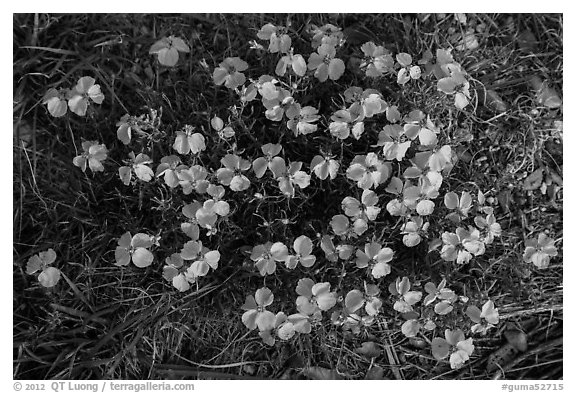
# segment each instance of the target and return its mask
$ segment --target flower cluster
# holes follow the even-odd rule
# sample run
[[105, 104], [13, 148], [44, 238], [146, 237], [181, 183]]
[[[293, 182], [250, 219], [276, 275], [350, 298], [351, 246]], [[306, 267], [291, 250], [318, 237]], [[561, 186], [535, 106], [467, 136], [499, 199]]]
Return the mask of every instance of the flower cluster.
[[[456, 192], [449, 189], [450, 174], [458, 159], [450, 126], [440, 117], [416, 107], [406, 107], [378, 89], [348, 86], [329, 100], [312, 101], [305, 91], [320, 86], [336, 90], [346, 78], [344, 32], [335, 25], [308, 26], [309, 55], [299, 38], [293, 46], [292, 28], [268, 23], [259, 29], [251, 46], [258, 57], [274, 59], [272, 75], [253, 75], [250, 64], [236, 55], [219, 60], [213, 70], [204, 62], [216, 90], [237, 101], [226, 111], [208, 112], [164, 128], [157, 111], [141, 116], [123, 115], [117, 123], [115, 144], [124, 150], [117, 162], [121, 162], [111, 178], [124, 190], [138, 191], [142, 200], [154, 189], [170, 196], [160, 202], [174, 203], [170, 210], [175, 225], [167, 234], [150, 235], [143, 229], [134, 235], [127, 231], [118, 239], [114, 254], [116, 267], [145, 269], [160, 261], [166, 286], [183, 293], [218, 275], [229, 261], [222, 234], [243, 230], [233, 221], [240, 213], [257, 215], [268, 208], [270, 217], [284, 204], [296, 217], [311, 199], [336, 189], [348, 191], [320, 212], [324, 220], [309, 220], [302, 226], [283, 224], [283, 235], [266, 221], [267, 230], [255, 230], [251, 242], [233, 249], [259, 288], [245, 299], [241, 321], [251, 332], [257, 330], [264, 343], [273, 347], [278, 339], [284, 342], [328, 323], [351, 334], [368, 334], [383, 322], [390, 323], [410, 341], [423, 335], [435, 360], [447, 359], [454, 370], [463, 366], [475, 352], [473, 335], [485, 335], [499, 323], [500, 317], [494, 301], [484, 298], [476, 305], [450, 288], [446, 279], [405, 276], [406, 255], [426, 256], [438, 263], [460, 269], [484, 255], [503, 233], [493, 205], [471, 182], [460, 185]], [[420, 60], [405, 52], [395, 53], [371, 41], [361, 45], [359, 80], [369, 78], [370, 86], [394, 86], [403, 93], [434, 80], [437, 90], [453, 98], [456, 109], [465, 110], [473, 93], [467, 73], [448, 50], [439, 49]], [[105, 98], [92, 77], [82, 77], [73, 90], [48, 90], [43, 101], [52, 117], [63, 117], [68, 109], [83, 117], [92, 103], [101, 104]], [[542, 269], [558, 254], [553, 239], [542, 233], [525, 241], [524, 261]], [[105, 144], [95, 141], [82, 141], [82, 152], [71, 161], [83, 171], [104, 172], [109, 152]], [[148, 53], [157, 55], [160, 65], [176, 67], [180, 54], [191, 50], [181, 37], [168, 36], [155, 43]], [[41, 271], [38, 279], [45, 288], [55, 286], [60, 276], [59, 270], [49, 266], [57, 257], [52, 249], [29, 258], [27, 274]], [[284, 310], [275, 310], [271, 282], [281, 282], [287, 277], [297, 277], [293, 304], [283, 302]], [[160, 247], [160, 235], [170, 238], [170, 246]], [[160, 150], [155, 148], [155, 142], [166, 141]], [[454, 325], [459, 318], [465, 331]], [[332, 272], [340, 275], [337, 284]]]

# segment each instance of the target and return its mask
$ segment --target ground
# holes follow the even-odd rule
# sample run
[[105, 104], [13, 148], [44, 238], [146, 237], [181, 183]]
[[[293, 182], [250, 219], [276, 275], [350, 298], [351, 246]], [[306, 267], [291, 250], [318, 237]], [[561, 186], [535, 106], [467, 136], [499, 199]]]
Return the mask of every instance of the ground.
[[[563, 89], [563, 20], [561, 15], [444, 14], [184, 15], [79, 15], [14, 14], [14, 130], [13, 181], [14, 379], [302, 378], [457, 379], [561, 379], [563, 349], [562, 184], [563, 153], [562, 106], [558, 105]], [[181, 293], [162, 277], [164, 260], [187, 240], [180, 228], [182, 204], [192, 199], [163, 185], [122, 185], [117, 170], [129, 151], [147, 151], [157, 164], [162, 156], [171, 154], [174, 133], [188, 123], [209, 134], [213, 115], [225, 119], [239, 109], [236, 93], [213, 83], [212, 72], [227, 57], [239, 56], [251, 65], [246, 74], [253, 78], [273, 73], [278, 57], [250, 47], [260, 27], [268, 23], [285, 26], [288, 21], [295, 51], [311, 50], [306, 26], [332, 24], [342, 28], [346, 42], [339, 53], [348, 67], [341, 79], [320, 84], [312, 78], [301, 87], [302, 105], [313, 105], [325, 113], [339, 107], [345, 87], [356, 85], [379, 90], [386, 101], [406, 113], [418, 107], [444, 126], [458, 158], [443, 183], [453, 192], [482, 190], [493, 202], [494, 212], [503, 232], [482, 255], [463, 267], [442, 260], [437, 251], [428, 254], [424, 244], [415, 248], [399, 247], [390, 276], [378, 281], [386, 304], [379, 322], [355, 335], [331, 323], [329, 315], [309, 333], [268, 346], [241, 322], [245, 297], [265, 285], [275, 294], [274, 311], [294, 312], [294, 288], [301, 277], [331, 282], [340, 297], [367, 278], [360, 273], [327, 263], [319, 246], [314, 249], [319, 263], [312, 269], [287, 271], [262, 278], [249, 258], [252, 247], [270, 240], [287, 242], [304, 233], [318, 245], [318, 234], [328, 233], [330, 217], [341, 212], [341, 200], [350, 189], [358, 190], [344, 175], [329, 183], [313, 176], [309, 187], [292, 198], [279, 197], [275, 181], [254, 181], [252, 192], [230, 198], [232, 214], [207, 243], [221, 252], [220, 267], [187, 292]], [[421, 289], [427, 281], [445, 279], [457, 293], [481, 304], [490, 297], [498, 307], [501, 322], [486, 336], [474, 336], [475, 352], [466, 366], [453, 371], [447, 361], [435, 360], [425, 339], [406, 339], [399, 329], [404, 319], [389, 305], [388, 285], [404, 275]], [[361, 45], [371, 40], [391, 51], [413, 54], [414, 64], [428, 50], [455, 48], [452, 53], [471, 78], [471, 104], [461, 111], [433, 85], [413, 83], [400, 90], [394, 78], [367, 80], [354, 65]], [[348, 162], [357, 154], [366, 154], [378, 140], [377, 131], [356, 142], [335, 143], [327, 131], [318, 131], [312, 144], [285, 134], [279, 123], [267, 121], [260, 106], [250, 106], [237, 116], [236, 146], [220, 142], [198, 162], [216, 169], [224, 152], [237, 152], [244, 157], [258, 157], [261, 144], [282, 142], [285, 152], [308, 165], [317, 152], [312, 146], [324, 146]], [[42, 101], [48, 88], [73, 86], [82, 75], [94, 77], [106, 98], [102, 105], [91, 105], [86, 116], [51, 117]], [[144, 269], [116, 266], [114, 250], [121, 235], [127, 231], [161, 235], [155, 263]], [[116, 138], [117, 123], [124, 114], [139, 115], [161, 110], [162, 125], [150, 139], [128, 149]], [[49, 248], [55, 249], [62, 279], [54, 288], [43, 288], [25, 268], [30, 257]], [[72, 163], [85, 139], [107, 144], [109, 154], [105, 172], [83, 172]], [[154, 42], [168, 35], [185, 38], [191, 49], [175, 67], [163, 67], [149, 50]], [[525, 241], [544, 233], [554, 241], [558, 252], [546, 270], [523, 261]], [[528, 350], [514, 353], [496, 369], [490, 368], [491, 357], [506, 344], [506, 331], [522, 331], [527, 337]], [[379, 229], [399, 238], [398, 221], [382, 213], [374, 224]], [[363, 342], [375, 342], [379, 350], [375, 357], [357, 352]], [[529, 184], [527, 177], [541, 169], [542, 177]], [[461, 39], [470, 30], [479, 45]], [[458, 321], [446, 319], [446, 327], [455, 328]], [[266, 203], [258, 203], [257, 192], [266, 197]]]

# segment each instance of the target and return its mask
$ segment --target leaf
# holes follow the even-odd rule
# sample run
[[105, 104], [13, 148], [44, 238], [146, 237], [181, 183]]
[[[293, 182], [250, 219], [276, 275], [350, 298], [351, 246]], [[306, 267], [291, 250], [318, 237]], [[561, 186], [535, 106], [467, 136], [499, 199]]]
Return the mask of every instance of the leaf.
[[431, 348], [432, 352], [432, 355], [438, 360], [444, 359], [445, 358], [449, 355], [450, 349], [450, 344], [443, 338], [441, 338], [437, 337], [432, 340]]
[[371, 341], [367, 342], [363, 342], [361, 347], [354, 350], [357, 353], [365, 356], [370, 359], [379, 357], [381, 354], [381, 350], [377, 345], [377, 344]]
[[538, 189], [541, 185], [543, 180], [543, 169], [539, 168], [531, 174], [525, 179], [523, 183], [523, 187], [525, 191], [529, 191]]
[[419, 332], [421, 327], [420, 323], [416, 320], [415, 319], [411, 319], [404, 322], [401, 328], [402, 333], [407, 337], [415, 337], [418, 333]]
[[43, 287], [49, 288], [55, 286], [58, 282], [61, 276], [59, 269], [52, 267], [48, 267], [42, 271], [38, 277], [38, 280]]

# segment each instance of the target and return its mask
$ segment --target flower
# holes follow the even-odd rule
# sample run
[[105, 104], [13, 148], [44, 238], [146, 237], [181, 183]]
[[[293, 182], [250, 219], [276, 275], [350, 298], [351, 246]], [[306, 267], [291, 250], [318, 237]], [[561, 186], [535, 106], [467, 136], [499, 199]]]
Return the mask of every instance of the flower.
[[65, 97], [66, 93], [63, 89], [57, 90], [54, 88], [50, 88], [44, 95], [42, 103], [47, 105], [47, 108], [50, 114], [54, 117], [60, 117], [64, 116], [67, 112], [68, 106]]
[[152, 45], [149, 51], [149, 54], [154, 54], [158, 55], [158, 61], [163, 65], [172, 67], [172, 66], [176, 65], [179, 58], [179, 52], [188, 53], [190, 52], [190, 48], [181, 38], [170, 35], [169, 37], [164, 37]]
[[477, 333], [486, 334], [487, 331], [494, 326], [499, 323], [499, 316], [498, 309], [494, 307], [493, 301], [489, 300], [484, 303], [482, 310], [478, 309], [475, 305], [472, 305], [467, 308], [466, 313], [471, 320], [476, 324], [471, 327], [472, 333]]
[[316, 176], [322, 180], [325, 180], [329, 175], [332, 180], [336, 178], [338, 170], [340, 166], [339, 162], [333, 159], [333, 157], [327, 156], [315, 155], [310, 164], [311, 169], [316, 175]]
[[308, 70], [315, 70], [314, 76], [321, 82], [325, 82], [329, 78], [332, 80], [338, 80], [343, 74], [345, 70], [345, 63], [340, 59], [335, 57], [336, 51], [335, 46], [326, 43], [321, 45], [317, 48], [317, 52], [311, 54], [308, 61]]
[[137, 233], [132, 238], [131, 232], [125, 232], [118, 241], [118, 246], [116, 247], [115, 254], [116, 266], [127, 266], [131, 261], [138, 267], [143, 268], [149, 266], [153, 261], [154, 255], [147, 249], [154, 244], [152, 236], [142, 233]]
[[320, 117], [317, 109], [311, 106], [307, 106], [302, 108], [299, 104], [295, 104], [296, 109], [286, 114], [290, 117], [287, 123], [288, 128], [294, 132], [294, 136], [302, 135], [306, 135], [315, 132], [317, 129], [317, 125], [311, 123], [318, 121]]
[[258, 328], [260, 332], [273, 329], [274, 327], [275, 315], [265, 308], [273, 303], [274, 297], [270, 289], [263, 287], [256, 291], [255, 296], [249, 295], [246, 298], [245, 304], [241, 307], [245, 311], [242, 316], [242, 321], [248, 329], [253, 330]]
[[495, 237], [499, 237], [501, 234], [501, 228], [500, 224], [496, 222], [496, 219], [493, 213], [490, 213], [484, 218], [480, 216], [475, 217], [474, 221], [477, 227], [481, 229], [485, 230], [486, 234], [483, 240], [485, 244], [491, 244]]
[[550, 258], [558, 255], [556, 247], [554, 245], [554, 239], [549, 238], [546, 234], [540, 233], [537, 239], [533, 238], [526, 240], [525, 245], [526, 247], [523, 256], [524, 261], [528, 263], [532, 263], [540, 269], [548, 267]]
[[404, 223], [401, 229], [401, 234], [403, 234], [403, 243], [408, 247], [414, 247], [418, 245], [422, 241], [421, 233], [426, 232], [429, 226], [429, 222], [423, 223], [422, 217], [413, 217], [409, 222]]
[[245, 75], [241, 72], [248, 69], [248, 64], [238, 57], [229, 57], [219, 64], [219, 66], [213, 71], [213, 80], [216, 85], [220, 85], [224, 84], [228, 89], [234, 89], [244, 84], [246, 80]]
[[376, 206], [379, 200], [378, 196], [374, 191], [365, 189], [362, 193], [361, 200], [360, 202], [355, 198], [349, 196], [344, 198], [342, 202], [342, 207], [346, 215], [355, 219], [355, 220], [360, 219], [367, 221], [374, 221], [382, 209]]
[[179, 180], [178, 173], [184, 169], [188, 169], [188, 167], [184, 165], [181, 165], [181, 161], [179, 157], [174, 155], [170, 155], [161, 158], [161, 162], [157, 167], [155, 176], [158, 177], [163, 176], [165, 184], [172, 188], [176, 188], [179, 184]]
[[327, 311], [336, 305], [337, 298], [335, 292], [330, 292], [330, 283], [326, 282], [320, 283], [314, 283], [314, 281], [308, 278], [298, 280], [296, 291], [299, 296], [296, 300], [297, 309], [301, 313], [307, 315], [312, 315], [322, 311]]
[[55, 286], [59, 281], [61, 274], [60, 270], [54, 267], [48, 265], [52, 264], [56, 259], [57, 255], [51, 247], [46, 251], [44, 251], [30, 257], [26, 266], [26, 274], [33, 274], [39, 270], [42, 270], [38, 276], [38, 280], [43, 287], [49, 288]]
[[[263, 90], [263, 95], [262, 102], [266, 109], [265, 114], [266, 118], [273, 121], [281, 121], [285, 113], [289, 119], [295, 118], [298, 114], [300, 110], [300, 106], [296, 103], [288, 90], [282, 88], [278, 89], [274, 87], [277, 94], [274, 95], [273, 93], [267, 90]], [[268, 86], [273, 82], [267, 82]]]
[[71, 111], [80, 116], [85, 116], [89, 104], [89, 100], [97, 104], [101, 104], [105, 98], [101, 91], [99, 84], [95, 84], [95, 79], [91, 77], [86, 76], [79, 79], [76, 86], [70, 93], [70, 97], [68, 101], [68, 105]]
[[312, 40], [312, 48], [317, 49], [320, 45], [325, 44], [335, 46], [342, 44], [344, 41], [344, 34], [342, 30], [338, 27], [331, 24], [326, 24], [320, 27], [319, 27], [312, 24], [308, 27], [310, 28], [310, 33], [313, 35]]
[[181, 230], [188, 236], [193, 240], [199, 240], [199, 222], [196, 217], [196, 213], [202, 206], [201, 202], [195, 201], [193, 203], [187, 204], [182, 207], [182, 213], [189, 221], [181, 223]]
[[424, 306], [427, 306], [431, 304], [437, 299], [444, 300], [455, 301], [457, 297], [453, 290], [446, 288], [446, 279], [444, 279], [436, 286], [433, 282], [428, 282], [424, 287], [425, 291], [429, 294], [425, 298], [423, 302]]
[[388, 263], [393, 259], [394, 251], [388, 247], [382, 248], [381, 244], [375, 242], [365, 243], [364, 251], [358, 250], [356, 253], [356, 265], [360, 268], [371, 267], [371, 274], [375, 279], [380, 278], [390, 274], [391, 270], [390, 266]]
[[439, 337], [432, 339], [432, 353], [435, 358], [439, 360], [443, 359], [450, 355], [450, 364], [452, 369], [457, 369], [462, 367], [464, 363], [469, 359], [470, 355], [474, 352], [474, 347], [472, 338], [465, 339], [464, 333], [459, 329], [454, 330], [446, 329], [445, 332], [445, 339]]
[[218, 267], [218, 263], [220, 259], [220, 255], [219, 251], [215, 250], [209, 250], [205, 247], [202, 247], [201, 251], [198, 258], [190, 266], [187, 271], [188, 272], [195, 277], [200, 277], [204, 276], [208, 274], [210, 267], [215, 271]]
[[462, 218], [467, 218], [468, 214], [471, 209], [472, 205], [472, 198], [470, 193], [466, 191], [463, 191], [460, 198], [459, 198], [457, 194], [453, 192], [449, 192], [445, 194], [444, 199], [444, 203], [447, 208], [451, 210], [456, 210], [456, 211], [447, 215], [446, 218], [457, 224], [459, 223]]
[[257, 36], [258, 38], [269, 41], [269, 45], [268, 50], [271, 53], [288, 53], [291, 47], [291, 37], [283, 32], [287, 29], [283, 27], [277, 27], [271, 23], [267, 23], [258, 31]]
[[244, 191], [250, 187], [250, 180], [241, 173], [247, 170], [252, 166], [250, 162], [234, 154], [228, 154], [220, 160], [224, 167], [217, 170], [216, 174], [219, 181], [222, 185], [229, 186], [232, 191]]
[[361, 47], [361, 49], [365, 57], [359, 67], [366, 69], [366, 76], [374, 78], [382, 76], [383, 74], [391, 71], [394, 64], [394, 60], [387, 50], [382, 46], [377, 46], [372, 41], [364, 43]]
[[187, 154], [191, 152], [193, 154], [197, 154], [202, 151], [206, 149], [205, 139], [203, 135], [199, 133], [194, 133], [194, 127], [189, 125], [185, 125], [182, 131], [177, 131], [176, 133], [177, 135], [173, 147], [179, 154]]
[[273, 274], [276, 269], [276, 262], [285, 262], [289, 256], [288, 249], [283, 243], [279, 242], [272, 244], [270, 241], [262, 245], [258, 245], [253, 248], [250, 258], [254, 261], [257, 268], [262, 276], [266, 276], [268, 274]]
[[377, 315], [382, 305], [382, 300], [377, 296], [380, 294], [380, 290], [377, 285], [364, 283], [365, 289], [364, 293], [356, 289], [349, 291], [345, 298], [344, 302], [347, 313], [352, 314], [356, 312], [364, 306], [366, 313], [371, 316]]
[[389, 291], [394, 295], [398, 296], [398, 300], [394, 303], [393, 308], [397, 311], [401, 313], [407, 313], [413, 311], [413, 305], [420, 301], [422, 296], [422, 292], [418, 291], [410, 291], [410, 287], [411, 285], [408, 277], [403, 277], [401, 280], [399, 276], [394, 283], [390, 284]]
[[299, 76], [304, 76], [307, 68], [306, 63], [303, 56], [299, 54], [294, 55], [293, 48], [290, 48], [289, 52], [284, 56], [280, 58], [275, 69], [275, 73], [280, 76], [284, 76], [288, 67], [291, 67], [295, 74]]
[[457, 228], [455, 233], [444, 232], [442, 235], [442, 240], [444, 244], [441, 250], [441, 257], [447, 261], [455, 261], [459, 264], [469, 263], [473, 255], [476, 256], [484, 254], [485, 250], [485, 244], [480, 239], [480, 233], [477, 229], [470, 227], [470, 231], [461, 227]]
[[185, 274], [187, 273], [180, 270], [183, 268], [184, 262], [179, 253], [173, 253], [172, 255], [166, 258], [165, 262], [166, 264], [163, 268], [163, 275], [164, 279], [171, 282], [173, 286], [181, 292], [184, 292], [190, 289], [190, 284], [195, 283], [195, 277]]
[[303, 162], [292, 162], [287, 169], [283, 160], [272, 163], [272, 170], [276, 176], [277, 175], [278, 185], [283, 194], [289, 197], [293, 197], [295, 194], [295, 185], [296, 185], [303, 189], [309, 186], [311, 178], [308, 174], [301, 170]]
[[404, 125], [404, 134], [411, 140], [418, 138], [420, 142], [420, 145], [428, 149], [435, 147], [437, 143], [437, 133], [439, 133], [439, 129], [434, 125], [429, 116], [427, 118], [421, 110], [414, 110], [409, 113], [407, 120], [407, 124]]
[[402, 68], [399, 71], [397, 77], [397, 83], [402, 85], [406, 83], [411, 79], [419, 79], [421, 75], [421, 70], [419, 66], [411, 66], [412, 58], [410, 54], [404, 53], [400, 53], [396, 55], [396, 59]]
[[209, 183], [206, 179], [208, 175], [207, 170], [202, 166], [198, 165], [194, 165], [189, 168], [181, 168], [176, 174], [178, 178], [179, 185], [182, 187], [184, 195], [188, 195], [194, 191], [199, 194], [205, 194], [209, 184]]
[[[282, 145], [278, 144], [273, 144], [269, 143], [262, 146], [261, 149], [265, 156], [256, 158], [252, 164], [252, 168], [254, 171], [257, 178], [261, 178], [265, 174], [267, 169], [277, 168], [281, 168], [285, 164], [283, 158], [279, 157], [275, 157], [282, 151]], [[281, 174], [280, 172], [274, 176], [277, 177]], [[282, 163], [278, 162], [282, 160]], [[274, 165], [273, 162], [277, 162]]]
[[229, 214], [230, 208], [229, 203], [221, 199], [225, 192], [224, 188], [221, 186], [217, 186], [210, 184], [207, 189], [208, 194], [213, 198], [205, 201], [202, 206], [195, 211], [196, 222], [202, 227], [208, 229], [208, 236], [217, 232], [215, 226], [218, 216], [224, 217]]
[[302, 235], [295, 239], [293, 244], [293, 248], [297, 255], [292, 255], [288, 257], [285, 261], [286, 267], [290, 269], [294, 269], [299, 263], [305, 267], [309, 267], [313, 266], [316, 260], [315, 256], [311, 254], [313, 247], [312, 241], [306, 235]]
[[347, 139], [350, 135], [350, 132], [358, 140], [364, 131], [364, 123], [363, 123], [359, 113], [353, 113], [347, 109], [343, 109], [334, 113], [331, 117], [332, 122], [329, 124], [329, 128], [331, 135], [341, 140]]
[[361, 219], [354, 220], [352, 226], [350, 225], [350, 221], [348, 217], [344, 215], [338, 214], [340, 215], [334, 215], [329, 223], [331, 227], [335, 234], [346, 238], [349, 237], [354, 237], [361, 236], [368, 229], [368, 225], [366, 221]]
[[356, 155], [346, 172], [347, 178], [357, 182], [358, 187], [365, 189], [375, 188], [386, 181], [390, 175], [391, 169], [390, 165], [381, 161], [375, 153], [370, 152], [366, 156], [362, 155]]
[[103, 172], [104, 168], [101, 162], [107, 158], [107, 154], [108, 152], [104, 144], [100, 144], [96, 141], [82, 141], [82, 147], [84, 151], [81, 155], [77, 156], [73, 159], [73, 164], [78, 167], [85, 173], [87, 164], [93, 172]]
[[132, 178], [132, 173], [133, 171], [137, 178], [145, 182], [149, 182], [154, 175], [153, 170], [147, 165], [153, 162], [147, 155], [140, 153], [135, 157], [133, 152], [129, 152], [130, 159], [125, 162], [130, 166], [125, 166], [119, 167], [119, 176], [121, 180], [125, 185], [129, 185]]
[[461, 110], [465, 108], [469, 104], [470, 94], [469, 89], [470, 85], [466, 77], [466, 73], [458, 63], [452, 62], [441, 66], [443, 73], [448, 76], [439, 79], [437, 83], [437, 89], [445, 94], [454, 95], [454, 102], [456, 107]]
[[400, 125], [392, 125], [390, 124], [385, 126], [383, 130], [379, 133], [377, 146], [383, 146], [382, 153], [387, 160], [393, 160], [402, 161], [407, 151], [411, 145], [411, 140], [406, 140], [405, 131]]
[[211, 126], [214, 130], [218, 132], [219, 137], [226, 140], [233, 137], [235, 135], [235, 131], [229, 126], [224, 127], [224, 123], [222, 119], [216, 116], [214, 116], [211, 120]]

